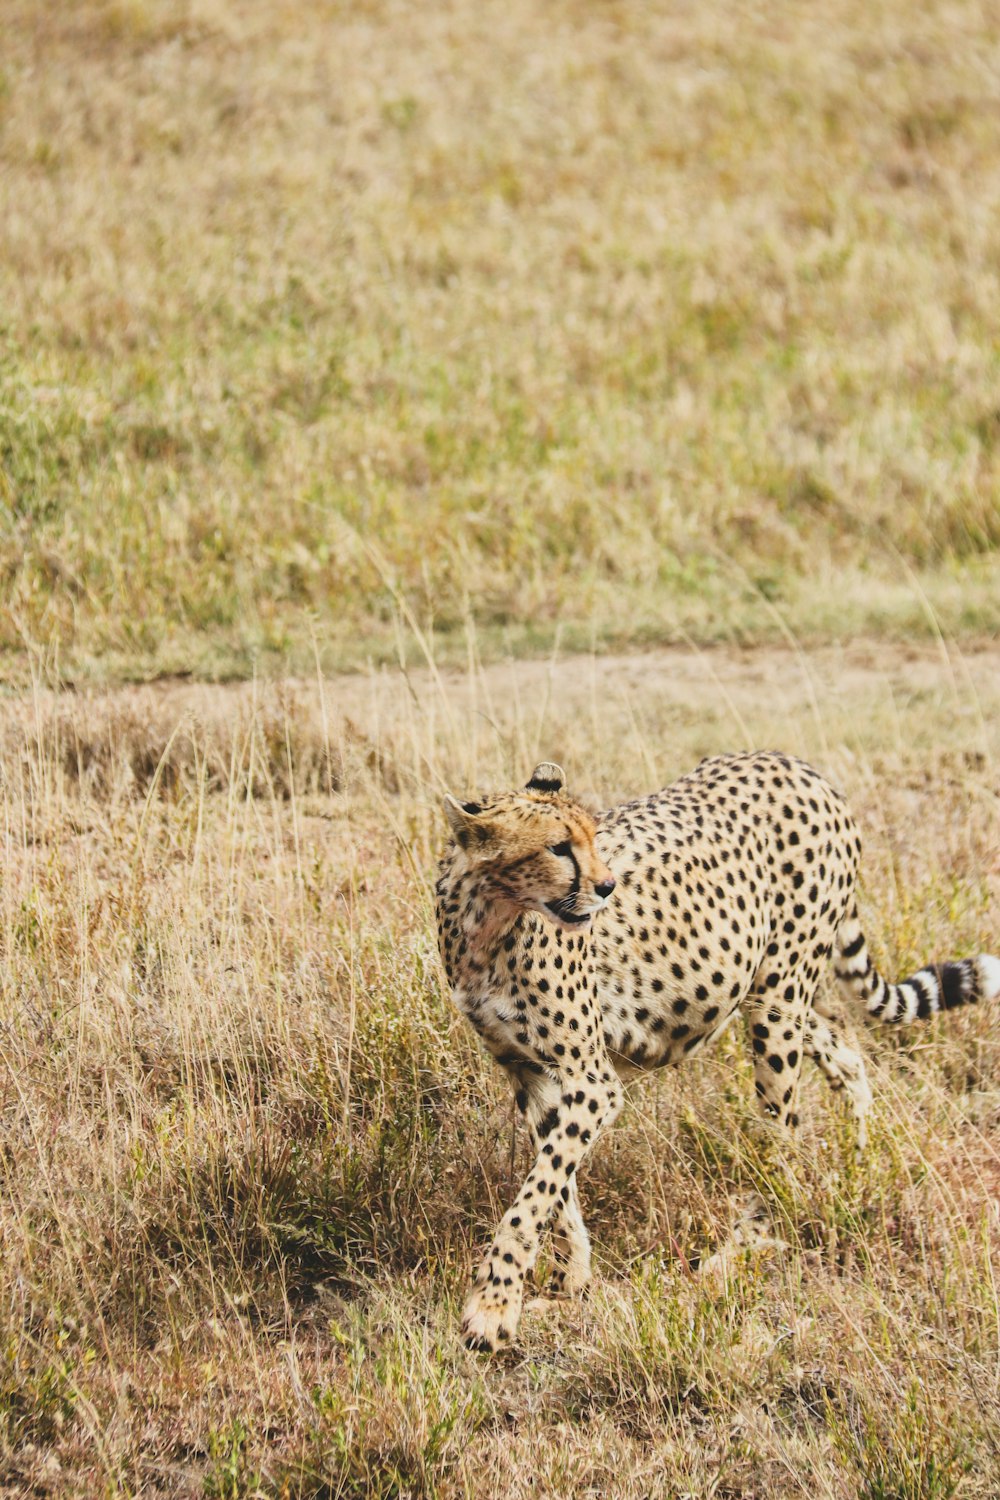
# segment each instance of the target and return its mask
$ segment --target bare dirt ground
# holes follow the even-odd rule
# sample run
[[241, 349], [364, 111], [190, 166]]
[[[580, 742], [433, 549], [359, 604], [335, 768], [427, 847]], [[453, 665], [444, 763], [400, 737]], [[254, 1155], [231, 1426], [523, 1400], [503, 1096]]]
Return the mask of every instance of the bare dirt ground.
[[[986, 755], [996, 748], [1000, 702], [1000, 642], [984, 639], [958, 647], [950, 642], [908, 644], [867, 639], [804, 651], [795, 646], [734, 648], [683, 646], [613, 654], [469, 664], [469, 669], [387, 668], [320, 679], [294, 678], [205, 685], [172, 678], [147, 684], [65, 694], [43, 690], [6, 701], [7, 731], [72, 719], [75, 735], [95, 753], [103, 740], [109, 750], [117, 728], [145, 726], [150, 755], [178, 729], [197, 725], [222, 744], [256, 707], [286, 705], [303, 732], [307, 725], [336, 739], [355, 731], [376, 742], [418, 719], [455, 730], [472, 715], [507, 740], [533, 737], [543, 749], [547, 727], [560, 739], [572, 738], [573, 725], [593, 728], [597, 743], [663, 719], [683, 721], [686, 741], [703, 721], [705, 752], [765, 745], [796, 751], [839, 742], [888, 750], [898, 743], [905, 717], [907, 743], [959, 745]], [[670, 742], [643, 745], [643, 755], [672, 766]], [[912, 714], [925, 703], [925, 723]], [[589, 771], [582, 763], [573, 768], [578, 778]]]

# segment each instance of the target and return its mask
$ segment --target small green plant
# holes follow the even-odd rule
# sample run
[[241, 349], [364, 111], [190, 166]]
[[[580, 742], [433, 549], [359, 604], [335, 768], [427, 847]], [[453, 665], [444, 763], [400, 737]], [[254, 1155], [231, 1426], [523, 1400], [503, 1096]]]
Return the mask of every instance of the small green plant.
[[242, 1500], [258, 1492], [261, 1480], [260, 1472], [251, 1467], [245, 1454], [251, 1432], [241, 1419], [236, 1418], [224, 1427], [210, 1430], [207, 1441], [208, 1455], [210, 1467], [204, 1479], [203, 1492], [207, 1500]]
[[66, 1348], [68, 1333], [61, 1331], [57, 1334], [55, 1349], [35, 1350], [25, 1341], [10, 1339], [0, 1354], [0, 1431], [5, 1442], [12, 1444], [28, 1442], [43, 1443], [51, 1441], [64, 1431], [73, 1418], [78, 1400], [74, 1379], [74, 1361]]
[[884, 1399], [876, 1405], [874, 1394], [860, 1389], [852, 1393], [852, 1413], [850, 1417], [828, 1406], [828, 1421], [839, 1455], [857, 1474], [859, 1500], [953, 1500], [974, 1466], [968, 1437], [933, 1406], [927, 1387], [915, 1379], [902, 1392], [884, 1391]]
[[468, 1381], [451, 1369], [449, 1353], [435, 1340], [427, 1342], [420, 1334], [401, 1327], [392, 1329], [377, 1347], [368, 1346], [355, 1319], [346, 1328], [334, 1324], [330, 1330], [344, 1356], [346, 1379], [335, 1386], [318, 1387], [312, 1394], [317, 1416], [310, 1467], [316, 1472], [335, 1476], [337, 1494], [386, 1500], [407, 1500], [408, 1496], [435, 1500], [442, 1483], [485, 1420], [489, 1409], [485, 1391], [478, 1380]]

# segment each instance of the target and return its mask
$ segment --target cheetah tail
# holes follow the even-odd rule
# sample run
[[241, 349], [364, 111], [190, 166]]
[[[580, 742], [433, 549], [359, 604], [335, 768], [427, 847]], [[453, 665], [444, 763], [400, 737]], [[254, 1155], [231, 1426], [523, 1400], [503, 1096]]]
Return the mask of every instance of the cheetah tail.
[[897, 984], [888, 983], [874, 968], [855, 908], [839, 928], [836, 941], [835, 972], [842, 989], [854, 999], [864, 1004], [870, 1016], [886, 1023], [908, 1023], [944, 1010], [997, 998], [1000, 994], [1000, 958], [985, 954], [963, 960], [925, 966], [911, 977]]

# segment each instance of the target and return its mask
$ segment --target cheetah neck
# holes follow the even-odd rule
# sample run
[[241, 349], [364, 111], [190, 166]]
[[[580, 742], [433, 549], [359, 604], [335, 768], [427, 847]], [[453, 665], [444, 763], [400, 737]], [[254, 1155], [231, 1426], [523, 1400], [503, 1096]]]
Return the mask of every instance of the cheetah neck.
[[519, 907], [498, 891], [489, 877], [475, 870], [453, 875], [445, 891], [439, 882], [438, 923], [444, 961], [452, 987], [477, 988], [492, 968], [506, 941], [513, 933], [515, 940], [525, 915]]
[[504, 894], [488, 875], [474, 870], [442, 877], [438, 884], [437, 919], [442, 958], [452, 993], [466, 1005], [476, 1008], [520, 987], [540, 955], [547, 949], [557, 952], [564, 946], [574, 949], [583, 972], [594, 943], [590, 929], [567, 935], [534, 911], [526, 910]]

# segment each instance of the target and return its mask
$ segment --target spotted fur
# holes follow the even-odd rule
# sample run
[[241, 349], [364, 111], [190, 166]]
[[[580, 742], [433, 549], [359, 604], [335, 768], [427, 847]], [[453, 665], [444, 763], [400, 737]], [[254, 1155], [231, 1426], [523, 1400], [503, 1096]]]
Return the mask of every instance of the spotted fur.
[[553, 1228], [557, 1290], [578, 1291], [590, 1276], [590, 1248], [577, 1197], [576, 1170], [622, 1105], [621, 1078], [682, 1061], [716, 1037], [742, 1012], [748, 1024], [757, 1093], [764, 1111], [792, 1130], [798, 1125], [798, 1084], [804, 1054], [814, 1058], [833, 1088], [848, 1091], [863, 1144], [870, 1094], [862, 1058], [816, 1004], [821, 973], [832, 955], [842, 989], [883, 1022], [902, 1022], [1000, 994], [1000, 960], [987, 956], [926, 968], [899, 985], [888, 984], [871, 964], [854, 900], [861, 841], [843, 799], [814, 769], [787, 755], [763, 752], [711, 758], [664, 791], [612, 808], [597, 821], [565, 792], [563, 772], [551, 762], [538, 766], [524, 789], [476, 802], [445, 801], [454, 841], [442, 859], [437, 887], [437, 919], [442, 956], [455, 1002], [510, 1077], [536, 1153], [530, 1172], [493, 1238], [464, 1310], [463, 1333], [469, 1345], [489, 1350], [514, 1336], [525, 1284], [547, 1226]]

